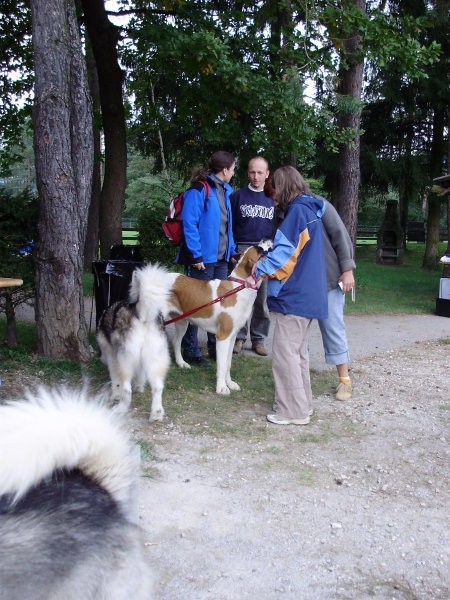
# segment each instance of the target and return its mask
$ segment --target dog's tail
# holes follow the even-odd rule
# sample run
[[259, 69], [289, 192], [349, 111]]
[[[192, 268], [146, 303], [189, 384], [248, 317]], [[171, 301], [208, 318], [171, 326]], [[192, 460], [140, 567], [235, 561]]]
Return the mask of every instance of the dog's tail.
[[121, 507], [124, 514], [133, 517], [130, 502], [133, 496], [138, 460], [135, 449], [130, 443], [120, 416], [104, 404], [99, 398], [89, 400], [85, 391], [76, 391], [65, 388], [50, 389], [41, 388], [34, 394], [27, 392], [25, 400], [12, 401], [0, 406], [0, 496], [9, 496], [14, 503], [34, 487], [57, 471], [77, 469], [108, 492]]
[[161, 313], [165, 317], [169, 310], [169, 299], [173, 284], [178, 274], [170, 272], [164, 267], [155, 263], [134, 271], [129, 294], [129, 299], [131, 303], [136, 303], [137, 311], [140, 318], [147, 321], [153, 321], [157, 319]]

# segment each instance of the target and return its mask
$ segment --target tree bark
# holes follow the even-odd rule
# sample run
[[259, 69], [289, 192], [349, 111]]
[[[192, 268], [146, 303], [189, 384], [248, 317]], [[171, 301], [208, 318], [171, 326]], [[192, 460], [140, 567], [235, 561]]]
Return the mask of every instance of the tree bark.
[[86, 360], [90, 357], [84, 310], [82, 279], [83, 267], [83, 253], [91, 189], [93, 148], [92, 135], [92, 114], [86, 78], [86, 68], [83, 56], [73, 0], [31, 0], [33, 45], [35, 66], [34, 137], [37, 182], [40, 202], [39, 237], [37, 252], [36, 295], [37, 352], [47, 357]]
[[14, 305], [12, 298], [12, 294], [7, 291], [5, 294], [5, 304], [6, 326], [6, 339], [8, 347], [17, 347], [17, 336], [16, 321]]
[[404, 153], [404, 167], [400, 168], [399, 197], [400, 224], [403, 230], [403, 246], [406, 251], [407, 233], [407, 225], [408, 221], [409, 207], [413, 199], [414, 187], [412, 151], [414, 134], [412, 109], [411, 100], [408, 93], [407, 104], [407, 112], [406, 125], [404, 135], [405, 143], [403, 151]]
[[97, 68], [105, 148], [104, 178], [100, 199], [99, 227], [100, 231], [100, 253], [102, 258], [108, 258], [111, 245], [122, 244], [122, 225], [121, 221], [126, 185], [126, 165], [127, 159], [125, 114], [122, 94], [123, 75], [118, 62], [117, 45], [119, 37], [118, 31], [108, 19], [103, 0], [82, 0], [86, 26], [96, 62]]
[[87, 232], [84, 253], [84, 270], [91, 269], [93, 261], [98, 258], [99, 250], [99, 213], [101, 189], [102, 184], [101, 177], [102, 164], [101, 157], [101, 113], [99, 95], [99, 88], [97, 71], [95, 61], [90, 43], [86, 42], [86, 58], [88, 81], [93, 107], [94, 118], [93, 119], [93, 142], [94, 146], [93, 173], [91, 197], [88, 216]]
[[[337, 177], [337, 188], [336, 197], [334, 202], [354, 244], [356, 240], [357, 230], [357, 217], [359, 201], [360, 169], [360, 129], [361, 111], [360, 104], [364, 61], [361, 46], [361, 37], [357, 32], [344, 41], [344, 46], [341, 52], [341, 59], [338, 80], [337, 94], [342, 97], [348, 97], [351, 103], [346, 105], [346, 109], [338, 112], [337, 123], [339, 128], [351, 128], [355, 130], [354, 138], [350, 143], [342, 144], [339, 154], [339, 171]], [[366, 3], [362, 0], [353, 0], [350, 2], [364, 12]]]
[[[430, 269], [436, 268], [439, 257], [439, 236], [441, 209], [441, 199], [437, 194], [430, 192], [428, 199], [428, 209], [426, 229], [427, 233], [425, 250], [422, 267]], [[431, 179], [440, 176], [442, 172], [442, 157], [444, 153], [445, 146], [444, 139], [445, 113], [443, 108], [436, 108], [434, 112], [433, 121], [433, 131], [430, 158], [430, 165]]]
[[[448, 118], [447, 127], [447, 174], [450, 174], [450, 96], [449, 101], [447, 107], [447, 120]], [[450, 253], [450, 190], [447, 195], [446, 212], [447, 220], [446, 218], [447, 224], [447, 246], [446, 253]]]

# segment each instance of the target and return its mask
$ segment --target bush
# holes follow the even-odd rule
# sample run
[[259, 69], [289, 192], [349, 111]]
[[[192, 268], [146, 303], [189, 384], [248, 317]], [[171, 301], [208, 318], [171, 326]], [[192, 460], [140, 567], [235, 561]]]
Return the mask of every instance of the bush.
[[187, 184], [180, 181], [163, 180], [162, 175], [159, 179], [155, 177], [151, 182], [149, 197], [138, 205], [137, 221], [138, 239], [141, 249], [142, 256], [145, 261], [152, 262], [158, 262], [167, 266], [172, 269], [174, 268], [174, 260], [177, 253], [177, 248], [166, 237], [162, 229], [162, 224], [166, 216], [170, 202], [180, 190], [187, 188]]
[[19, 194], [15, 195], [0, 188], [0, 254], [1, 276], [6, 277], [23, 278], [28, 283], [34, 281], [34, 271], [33, 250], [37, 235], [38, 206], [37, 197], [27, 190]]
[[8, 325], [8, 344], [16, 345], [15, 319], [14, 308], [34, 297], [34, 291], [35, 267], [33, 253], [37, 234], [38, 204], [36, 196], [27, 190], [15, 195], [5, 190], [0, 188], [0, 276], [22, 279], [24, 283], [21, 287], [0, 289], [0, 310], [6, 312]]
[[161, 201], [156, 201], [151, 204], [140, 207], [138, 211], [137, 230], [138, 228], [138, 238], [141, 249], [142, 258], [146, 261], [151, 262], [158, 262], [169, 267], [173, 267], [173, 262], [176, 255], [177, 249], [166, 237], [162, 229], [161, 225], [165, 218], [169, 206]]

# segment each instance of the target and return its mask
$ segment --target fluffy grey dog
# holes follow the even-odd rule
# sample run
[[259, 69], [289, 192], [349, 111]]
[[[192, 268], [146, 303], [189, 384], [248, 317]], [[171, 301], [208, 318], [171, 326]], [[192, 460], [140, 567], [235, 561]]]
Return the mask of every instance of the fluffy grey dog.
[[0, 405], [0, 597], [4, 600], [151, 600], [151, 576], [144, 557], [140, 530], [137, 524], [137, 491], [139, 471], [139, 457], [122, 427], [120, 416], [97, 401], [88, 399], [85, 394], [63, 389], [54, 390], [42, 389], [33, 395], [29, 393], [26, 399]]
[[132, 386], [142, 393], [147, 382], [150, 386], [152, 395], [150, 421], [161, 421], [164, 416], [162, 397], [166, 377], [170, 364], [170, 357], [167, 338], [163, 324], [163, 315], [167, 314], [172, 281], [176, 276], [158, 265], [149, 265], [144, 269], [134, 271], [129, 294], [129, 301], [119, 301], [105, 310], [100, 319], [97, 330], [97, 339], [101, 352], [101, 359], [107, 365], [111, 381], [112, 399], [118, 401], [119, 408], [124, 412], [130, 407], [132, 396]]

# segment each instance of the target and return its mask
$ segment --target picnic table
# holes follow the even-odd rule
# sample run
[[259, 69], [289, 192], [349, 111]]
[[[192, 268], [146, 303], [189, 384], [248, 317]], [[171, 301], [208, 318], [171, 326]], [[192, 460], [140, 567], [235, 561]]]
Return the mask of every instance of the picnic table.
[[[23, 279], [7, 278], [0, 277], [0, 288], [19, 287], [23, 285]], [[2, 383], [2, 379], [0, 375], [0, 386]]]
[[23, 280], [21, 279], [7, 278], [0, 277], [0, 288], [17, 287], [23, 285]]

